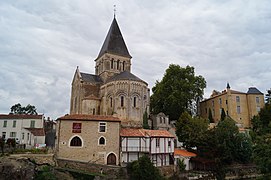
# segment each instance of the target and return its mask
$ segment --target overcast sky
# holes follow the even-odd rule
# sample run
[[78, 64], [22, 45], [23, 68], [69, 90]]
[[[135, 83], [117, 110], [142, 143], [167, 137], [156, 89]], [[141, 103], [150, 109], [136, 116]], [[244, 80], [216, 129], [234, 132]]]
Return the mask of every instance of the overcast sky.
[[0, 67], [0, 113], [9, 113], [11, 106], [17, 103], [35, 105], [39, 113], [44, 113], [46, 117], [56, 118], [69, 112], [71, 82], [77, 65], [81, 72], [94, 73], [94, 60], [98, 54], [113, 18], [113, 5], [116, 4], [117, 8], [116, 17], [132, 58], [132, 73], [146, 81], [151, 89], [157, 80], [161, 80], [167, 67], [172, 63], [185, 67], [187, 65], [194, 66], [197, 75], [202, 75], [207, 81], [204, 97], [209, 97], [213, 89], [221, 91], [226, 88], [226, 82], [230, 83], [232, 89], [246, 92], [249, 86], [254, 86], [264, 93], [271, 87], [271, 0], [152, 0], [98, 1], [80, 0], [76, 1], [72, 0], [26, 0], [12, 1], [0, 1], [0, 56], [1, 60]]

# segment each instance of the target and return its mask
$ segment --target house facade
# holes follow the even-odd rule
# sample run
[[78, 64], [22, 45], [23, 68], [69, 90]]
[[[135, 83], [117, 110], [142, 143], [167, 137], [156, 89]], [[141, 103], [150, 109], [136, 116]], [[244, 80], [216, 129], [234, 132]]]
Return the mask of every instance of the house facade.
[[150, 91], [146, 82], [131, 73], [131, 61], [132, 57], [129, 52], [119, 27], [117, 21], [114, 16], [114, 18], [98, 56], [95, 60], [95, 74], [92, 74], [80, 72], [79, 67], [76, 69], [72, 83], [70, 107], [70, 114], [80, 114], [103, 115], [113, 115], [117, 117], [121, 120], [122, 126], [132, 127], [142, 127], [143, 115], [145, 111], [149, 114]]
[[58, 118], [57, 121], [56, 157], [60, 159], [66, 159], [78, 161], [94, 163], [98, 164], [117, 165], [119, 164], [119, 145], [120, 121], [117, 117], [110, 116], [90, 115], [76, 114], [68, 115]]
[[204, 118], [208, 118], [210, 110], [215, 123], [219, 121], [221, 116], [222, 108], [228, 116], [235, 120], [237, 124], [241, 127], [247, 128], [251, 127], [251, 119], [255, 115], [257, 115], [260, 109], [264, 107], [264, 94], [254, 87], [250, 87], [246, 93], [237, 91], [231, 89], [228, 83], [226, 90], [221, 92], [217, 91], [213, 91], [211, 97], [200, 102], [200, 116]]
[[154, 130], [138, 129], [126, 128], [122, 128], [120, 133], [121, 143], [121, 162], [124, 164], [137, 160], [144, 155], [148, 155], [152, 162], [156, 166], [165, 166], [174, 164], [174, 136], [165, 130]]
[[25, 144], [27, 148], [33, 147], [37, 145], [38, 144], [44, 144], [45, 142], [45, 135], [43, 125], [43, 115], [29, 115], [21, 114], [23, 115], [5, 114], [1, 114], [0, 117], [0, 135], [6, 139], [13, 138], [15, 139], [17, 143], [21, 144]]

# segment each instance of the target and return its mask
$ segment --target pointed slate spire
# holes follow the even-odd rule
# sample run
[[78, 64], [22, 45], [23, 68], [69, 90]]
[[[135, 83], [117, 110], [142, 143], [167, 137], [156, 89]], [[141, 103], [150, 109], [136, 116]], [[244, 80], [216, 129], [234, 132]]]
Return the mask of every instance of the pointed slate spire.
[[122, 36], [121, 32], [115, 17], [114, 18], [111, 25], [105, 40], [97, 58], [97, 59], [103, 55], [105, 53], [110, 53], [114, 54], [131, 58], [131, 55], [130, 55], [124, 40]]

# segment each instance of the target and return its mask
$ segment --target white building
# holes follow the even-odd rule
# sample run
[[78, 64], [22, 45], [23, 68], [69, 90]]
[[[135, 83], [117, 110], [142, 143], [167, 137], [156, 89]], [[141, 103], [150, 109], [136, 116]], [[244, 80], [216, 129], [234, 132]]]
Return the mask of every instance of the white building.
[[194, 153], [187, 151], [184, 149], [175, 148], [174, 153], [175, 163], [177, 166], [178, 162], [176, 161], [181, 160], [183, 160], [184, 164], [186, 165], [185, 170], [192, 170], [193, 168], [191, 163], [190, 160], [191, 157], [195, 157], [198, 156]]
[[148, 155], [152, 162], [155, 166], [159, 166], [174, 165], [174, 136], [165, 130], [153, 130], [139, 129], [123, 128], [120, 133], [121, 139], [121, 157], [122, 163], [126, 163], [131, 162], [138, 159], [145, 154]]
[[44, 144], [45, 142], [45, 135], [43, 127], [43, 115], [24, 115], [4, 114], [0, 114], [0, 136], [4, 137], [6, 139], [12, 138], [16, 139], [16, 142], [20, 144], [25, 144], [27, 148], [29, 148], [37, 145], [38, 144]]

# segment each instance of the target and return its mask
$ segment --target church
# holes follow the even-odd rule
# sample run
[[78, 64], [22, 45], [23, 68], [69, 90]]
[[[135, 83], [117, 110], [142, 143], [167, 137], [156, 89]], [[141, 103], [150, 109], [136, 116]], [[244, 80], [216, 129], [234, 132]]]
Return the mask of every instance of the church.
[[121, 120], [121, 125], [124, 127], [142, 127], [143, 119], [143, 115], [146, 111], [149, 115], [150, 95], [150, 91], [146, 82], [131, 73], [132, 57], [129, 52], [115, 17], [114, 17], [107, 35], [100, 51], [95, 61], [95, 74], [80, 72], [79, 67], [76, 69], [72, 83], [70, 107], [70, 114], [110, 115], [117, 117]]

